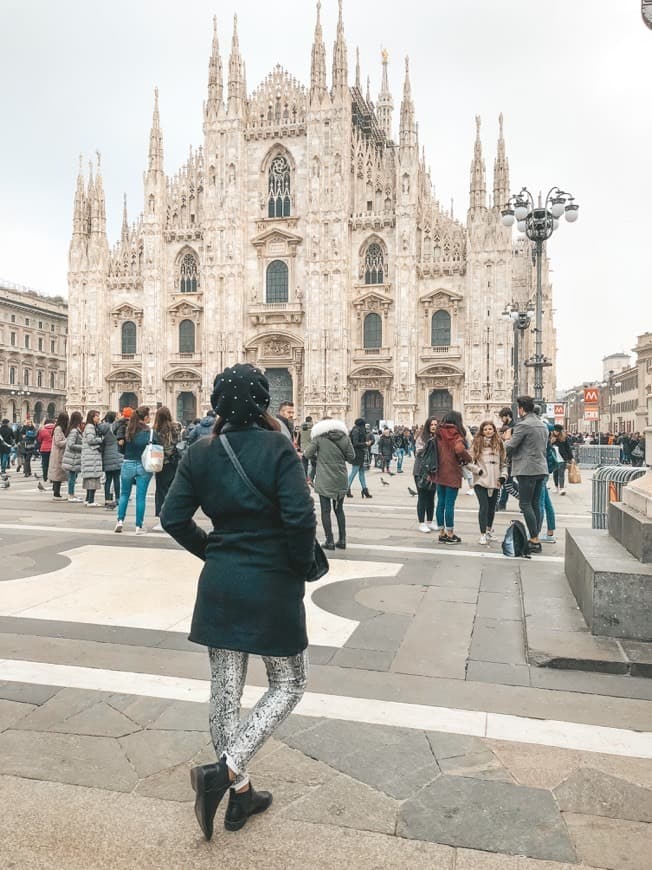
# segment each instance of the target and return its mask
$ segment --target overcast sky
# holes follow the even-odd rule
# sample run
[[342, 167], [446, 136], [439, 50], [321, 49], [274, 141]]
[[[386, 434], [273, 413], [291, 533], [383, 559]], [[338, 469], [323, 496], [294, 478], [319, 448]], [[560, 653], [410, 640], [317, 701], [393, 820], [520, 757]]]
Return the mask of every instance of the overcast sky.
[[[374, 98], [379, 90], [381, 45], [388, 49], [397, 125], [405, 54], [410, 55], [411, 77], [420, 133], [439, 199], [447, 205], [453, 197], [457, 217], [466, 214], [476, 114], [480, 114], [490, 189], [499, 113], [503, 111], [513, 190], [526, 184], [533, 192], [556, 185], [572, 192], [582, 207], [578, 224], [563, 224], [550, 242], [559, 348], [558, 385], [567, 386], [600, 376], [603, 355], [632, 348], [636, 335], [652, 329], [652, 281], [650, 275], [652, 176], [652, 33], [642, 24], [639, 0], [400, 0], [344, 0], [344, 23], [353, 78], [356, 45], [360, 45], [363, 79], [370, 73]], [[308, 85], [315, 2], [271, 3], [260, 0], [102, 0], [1, 0], [0, 68], [0, 277], [50, 293], [66, 293], [66, 272], [78, 154], [101, 151], [110, 244], [119, 235], [123, 191], [127, 191], [131, 220], [142, 210], [142, 188], [155, 84], [159, 86], [166, 172], [173, 173], [186, 158], [190, 144], [199, 145], [214, 13], [217, 17], [225, 68], [230, 44], [233, 12], [239, 14], [239, 33], [250, 92], [278, 62]], [[337, 0], [322, 0], [322, 17], [329, 61], [337, 17]]]

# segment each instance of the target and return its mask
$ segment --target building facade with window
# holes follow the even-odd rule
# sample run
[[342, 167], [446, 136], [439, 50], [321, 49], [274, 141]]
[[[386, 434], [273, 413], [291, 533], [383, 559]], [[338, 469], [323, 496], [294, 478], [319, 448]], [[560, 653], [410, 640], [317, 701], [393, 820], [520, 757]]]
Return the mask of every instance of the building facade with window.
[[10, 422], [25, 422], [28, 418], [38, 424], [49, 417], [54, 417], [65, 408], [66, 388], [67, 303], [59, 297], [49, 297], [26, 288], [0, 281], [0, 419], [8, 418]]
[[[420, 144], [407, 64], [396, 134], [386, 52], [382, 58], [380, 91], [376, 102], [362, 92], [359, 64], [350, 84], [341, 8], [329, 80], [319, 10], [311, 56], [310, 85], [305, 87], [278, 65], [252, 93], [247, 88], [237, 34], [234, 30], [226, 78], [216, 29], [213, 38], [203, 122], [204, 141], [175, 175], [165, 174], [158, 96], [156, 92], [144, 186], [144, 213], [131, 225], [125, 207], [120, 239], [112, 249], [107, 242], [103, 183], [99, 165], [86, 179], [80, 170], [75, 197], [69, 280], [70, 320], [69, 367], [71, 405], [104, 409], [140, 402], [167, 404], [178, 418], [192, 418], [207, 409], [215, 373], [243, 358], [264, 367], [272, 385], [273, 405], [292, 397], [300, 415], [393, 420], [407, 425], [455, 407], [477, 423], [511, 401], [513, 329], [500, 315], [512, 301], [525, 305], [535, 295], [531, 245], [501, 225], [500, 212], [511, 192], [501, 116], [492, 191], [488, 191], [478, 118], [470, 175], [470, 205], [464, 222], [438, 202]], [[556, 348], [547, 265], [544, 274], [544, 353], [554, 361]], [[555, 366], [545, 369], [547, 397], [555, 396]], [[527, 333], [522, 361], [533, 354], [533, 335]]]

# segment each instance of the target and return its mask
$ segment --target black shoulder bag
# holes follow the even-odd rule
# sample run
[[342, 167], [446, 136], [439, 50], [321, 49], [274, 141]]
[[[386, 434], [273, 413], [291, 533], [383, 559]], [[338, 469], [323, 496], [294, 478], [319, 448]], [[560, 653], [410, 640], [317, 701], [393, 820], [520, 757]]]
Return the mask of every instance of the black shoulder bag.
[[[246, 473], [231, 446], [228, 439], [225, 434], [221, 434], [219, 437], [226, 454], [247, 489], [261, 501], [262, 501], [266, 508], [276, 511], [278, 510], [277, 506], [255, 486]], [[329, 572], [329, 562], [319, 542], [315, 539], [314, 552], [314, 558], [313, 563], [305, 579], [306, 582], [313, 582], [319, 580]]]

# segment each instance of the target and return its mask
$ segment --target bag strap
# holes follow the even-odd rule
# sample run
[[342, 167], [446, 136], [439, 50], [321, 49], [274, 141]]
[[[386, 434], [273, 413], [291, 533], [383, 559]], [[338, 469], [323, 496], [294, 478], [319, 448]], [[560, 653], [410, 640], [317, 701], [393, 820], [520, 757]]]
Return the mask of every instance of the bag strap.
[[265, 507], [277, 510], [276, 505], [254, 485], [247, 475], [232, 448], [228, 439], [225, 434], [221, 434], [219, 438], [225, 452], [239, 476], [251, 494], [255, 495], [264, 503]]

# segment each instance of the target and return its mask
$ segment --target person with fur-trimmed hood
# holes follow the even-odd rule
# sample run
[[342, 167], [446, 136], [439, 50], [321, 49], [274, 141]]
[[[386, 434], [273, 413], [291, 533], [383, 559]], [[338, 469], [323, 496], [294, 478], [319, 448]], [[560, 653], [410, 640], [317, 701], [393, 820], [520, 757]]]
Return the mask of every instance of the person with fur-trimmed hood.
[[[320, 499], [321, 518], [326, 538], [324, 548], [330, 550], [346, 548], [345, 518], [343, 504], [348, 488], [348, 478], [346, 462], [353, 463], [355, 459], [355, 451], [344, 422], [326, 417], [312, 428], [311, 441], [303, 453], [307, 460], [316, 459], [317, 463], [314, 488]], [[336, 517], [338, 528], [338, 542], [334, 542], [331, 520], [331, 502]]]

